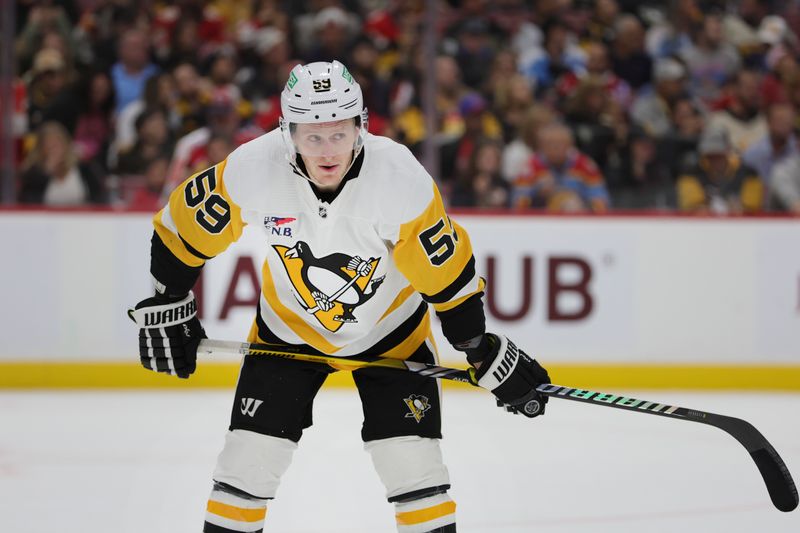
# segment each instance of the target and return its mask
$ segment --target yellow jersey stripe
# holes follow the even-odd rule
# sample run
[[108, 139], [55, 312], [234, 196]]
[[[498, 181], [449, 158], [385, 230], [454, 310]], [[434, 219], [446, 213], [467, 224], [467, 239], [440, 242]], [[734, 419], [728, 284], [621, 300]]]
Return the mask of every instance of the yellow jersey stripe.
[[408, 298], [412, 296], [415, 292], [414, 288], [410, 284], [403, 289], [399, 292], [395, 299], [389, 307], [384, 313], [379, 320], [379, 322], [388, 316], [395, 310], [401, 306]]
[[414, 525], [437, 519], [455, 513], [456, 505], [455, 501], [449, 501], [428, 508], [412, 511], [396, 513], [396, 520], [398, 525]]
[[269, 306], [290, 329], [307, 344], [327, 354], [333, 354], [342, 348], [332, 344], [311, 326], [287, 307], [279, 300], [267, 259], [263, 265], [262, 275], [263, 283], [262, 291]]
[[209, 499], [207, 507], [208, 512], [218, 516], [232, 520], [243, 522], [258, 522], [265, 519], [267, 510], [265, 507], [250, 509], [242, 508]]
[[[399, 238], [393, 253], [393, 257], [398, 268], [418, 291], [425, 295], [436, 295], [449, 287], [462, 273], [469, 264], [473, 254], [468, 234], [447, 216], [438, 189], [433, 183], [433, 197], [423, 212], [415, 218], [401, 225], [399, 232]], [[438, 229], [434, 235], [430, 233]]]
[[[241, 216], [241, 209], [229, 196], [226, 189], [223, 176], [227, 161], [223, 161], [186, 179], [171, 193], [168, 204], [171, 216], [180, 238], [202, 255], [209, 257], [213, 257], [224, 251], [229, 245], [240, 237], [244, 226]], [[193, 192], [197, 193], [196, 202], [191, 206], [187, 204], [188, 198]], [[216, 221], [220, 222], [220, 228], [211, 230], [210, 226]], [[225, 214], [225, 205], [227, 205], [227, 223], [220, 217]]]

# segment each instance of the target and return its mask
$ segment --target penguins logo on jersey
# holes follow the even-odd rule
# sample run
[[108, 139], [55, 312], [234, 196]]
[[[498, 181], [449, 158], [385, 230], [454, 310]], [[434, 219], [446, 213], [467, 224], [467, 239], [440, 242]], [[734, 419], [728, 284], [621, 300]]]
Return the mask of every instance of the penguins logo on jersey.
[[385, 276], [372, 279], [381, 258], [362, 259], [358, 256], [352, 256], [342, 253], [334, 253], [320, 258], [316, 257], [306, 242], [299, 241], [292, 247], [273, 245], [273, 249], [277, 252], [295, 290], [295, 296], [308, 314], [313, 314], [323, 326], [330, 331], [335, 332], [345, 323], [356, 323], [357, 319], [353, 313], [356, 308], [372, 298], [384, 280]]
[[414, 418], [417, 423], [419, 423], [431, 406], [427, 397], [420, 395], [413, 395], [403, 400], [411, 412], [405, 414], [405, 418]]

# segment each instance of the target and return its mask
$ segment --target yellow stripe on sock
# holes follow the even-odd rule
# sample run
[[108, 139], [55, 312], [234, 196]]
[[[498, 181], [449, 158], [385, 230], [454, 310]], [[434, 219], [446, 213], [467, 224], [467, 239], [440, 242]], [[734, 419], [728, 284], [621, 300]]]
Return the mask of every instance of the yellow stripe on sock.
[[229, 519], [244, 522], [257, 522], [265, 519], [267, 509], [266, 507], [251, 509], [242, 508], [226, 504], [212, 500], [208, 500], [207, 511], [213, 514]]
[[396, 520], [398, 525], [413, 525], [422, 523], [436, 519], [451, 514], [455, 514], [456, 505], [454, 501], [449, 501], [428, 508], [412, 511], [396, 513]]

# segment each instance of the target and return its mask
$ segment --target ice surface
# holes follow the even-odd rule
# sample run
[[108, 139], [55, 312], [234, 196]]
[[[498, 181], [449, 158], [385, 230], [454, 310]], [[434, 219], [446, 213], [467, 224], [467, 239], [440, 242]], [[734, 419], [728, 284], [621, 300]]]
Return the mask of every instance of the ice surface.
[[[723, 431], [708, 426], [552, 399], [545, 418], [531, 420], [501, 412], [485, 392], [445, 390], [443, 451], [450, 471], [460, 533], [585, 532], [800, 532], [800, 510], [786, 514], [774, 509], [756, 468], [745, 449]], [[176, 533], [200, 531], [213, 468], [226, 428], [233, 391], [147, 391], [129, 392], [0, 392], [0, 530], [4, 533]], [[269, 508], [265, 532], [298, 533], [394, 532], [394, 514], [360, 440], [361, 409], [355, 390], [323, 389], [315, 404], [315, 425], [307, 431], [276, 499]], [[625, 391], [627, 395], [744, 418], [754, 424], [776, 447], [795, 476], [800, 478], [800, 394], [723, 394], [658, 391]]]

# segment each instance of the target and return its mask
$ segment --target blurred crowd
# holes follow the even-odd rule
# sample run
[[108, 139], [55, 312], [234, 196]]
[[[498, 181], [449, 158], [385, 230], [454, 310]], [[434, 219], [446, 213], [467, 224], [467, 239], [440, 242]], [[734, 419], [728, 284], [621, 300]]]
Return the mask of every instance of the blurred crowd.
[[[439, 165], [432, 172], [451, 207], [582, 212], [635, 209], [723, 214], [786, 212], [800, 214], [800, 150], [798, 144], [800, 93], [800, 3], [796, 0], [642, 0], [435, 0], [435, 51], [424, 48], [426, 1], [377, 0], [172, 0], [17, 0], [16, 7], [14, 115], [18, 202], [54, 206], [101, 204], [157, 210], [169, 190], [191, 174], [221, 160], [238, 145], [276, 127], [280, 114], [279, 94], [291, 68], [298, 63], [338, 59], [345, 63], [363, 89], [371, 132], [393, 138], [421, 157], [427, 142], [434, 144]], [[423, 98], [425, 79], [436, 79], [435, 118], [428, 122]]]

